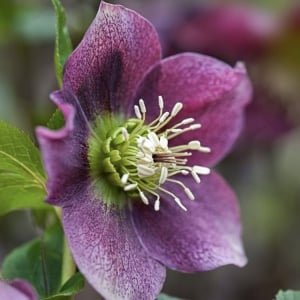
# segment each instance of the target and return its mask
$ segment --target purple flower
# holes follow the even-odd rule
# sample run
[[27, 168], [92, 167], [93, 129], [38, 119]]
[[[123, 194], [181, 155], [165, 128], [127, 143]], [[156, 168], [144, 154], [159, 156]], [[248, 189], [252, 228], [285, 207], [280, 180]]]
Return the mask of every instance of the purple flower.
[[66, 123], [62, 129], [55, 131], [44, 128], [37, 128], [37, 136], [42, 152], [44, 164], [48, 175], [48, 203], [61, 206], [63, 210], [63, 226], [75, 260], [80, 270], [97, 291], [108, 299], [154, 299], [161, 290], [165, 277], [166, 267], [185, 272], [209, 270], [226, 264], [245, 265], [246, 261], [241, 240], [241, 230], [238, 207], [235, 195], [221, 177], [209, 169], [230, 150], [241, 129], [244, 108], [250, 97], [251, 89], [244, 67], [240, 63], [234, 68], [207, 56], [189, 53], [178, 55], [161, 60], [161, 50], [157, 35], [152, 25], [136, 13], [121, 6], [107, 4], [102, 0], [98, 14], [79, 45], [66, 63], [62, 90], [53, 93], [51, 97], [63, 113]]
[[38, 299], [36, 294], [32, 287], [25, 281], [23, 280], [18, 280], [20, 279], [9, 282], [11, 283], [6, 283], [2, 281], [0, 281], [0, 299], [3, 300], [36, 300]]

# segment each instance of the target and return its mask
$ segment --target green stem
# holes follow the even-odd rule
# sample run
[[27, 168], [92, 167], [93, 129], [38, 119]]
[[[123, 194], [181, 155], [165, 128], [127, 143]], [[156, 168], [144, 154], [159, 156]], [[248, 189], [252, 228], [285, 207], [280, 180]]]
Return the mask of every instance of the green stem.
[[[61, 279], [61, 287], [64, 284], [75, 274], [76, 270], [76, 266], [67, 241], [66, 237], [64, 237], [63, 245], [62, 260]], [[62, 214], [62, 211], [60, 207], [55, 207], [55, 210], [58, 217], [61, 221]], [[66, 300], [72, 300], [74, 296], [67, 296], [62, 299]]]

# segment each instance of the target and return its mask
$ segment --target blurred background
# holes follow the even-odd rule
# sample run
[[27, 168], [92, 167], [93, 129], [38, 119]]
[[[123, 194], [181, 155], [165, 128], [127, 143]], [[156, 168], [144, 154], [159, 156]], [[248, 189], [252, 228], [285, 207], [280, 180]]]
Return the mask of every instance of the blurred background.
[[[300, 125], [300, 3], [295, 0], [217, 1], [160, 0], [123, 0], [110, 2], [123, 4], [139, 12], [154, 24], [160, 35], [164, 57], [185, 51], [204, 53], [221, 59], [232, 65], [239, 61], [245, 62], [254, 88], [253, 102], [247, 107], [244, 129], [233, 150], [217, 168], [235, 190], [240, 202], [243, 227], [243, 238], [249, 262], [247, 266], [241, 269], [231, 266], [226, 266], [214, 271], [194, 274], [181, 274], [170, 270], [163, 291], [167, 294], [191, 300], [249, 300], [260, 300], [273, 299], [279, 289], [300, 289]], [[45, 124], [55, 109], [48, 99], [49, 93], [58, 88], [55, 77], [53, 58], [55, 31], [55, 15], [50, 0], [12, 0], [0, 2], [0, 119], [23, 129], [33, 137], [33, 130], [36, 125]], [[0, 263], [10, 250], [30, 239], [37, 234], [27, 212], [15, 212], [0, 218]], [[66, 10], [73, 46], [77, 45], [99, 7], [99, 0], [61, 0]], [[101, 299], [89, 286], [75, 299]]]

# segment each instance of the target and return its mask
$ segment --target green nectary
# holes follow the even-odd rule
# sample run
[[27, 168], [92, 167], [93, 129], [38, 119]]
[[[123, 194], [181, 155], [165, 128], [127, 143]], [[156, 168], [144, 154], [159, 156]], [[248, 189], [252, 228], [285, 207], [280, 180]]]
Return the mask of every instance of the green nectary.
[[159, 210], [161, 193], [168, 194], [183, 210], [187, 210], [179, 198], [170, 190], [164, 188], [163, 184], [167, 181], [180, 186], [190, 200], [194, 200], [194, 196], [191, 190], [180, 181], [170, 177], [178, 174], [191, 175], [197, 183], [201, 183], [198, 175], [205, 175], [209, 173], [209, 169], [201, 166], [187, 166], [188, 157], [192, 155], [191, 150], [208, 153], [211, 149], [202, 146], [198, 140], [192, 140], [188, 144], [169, 147], [168, 141], [183, 133], [201, 128], [200, 124], [188, 125], [194, 122], [194, 118], [188, 118], [170, 127], [166, 125], [179, 113], [183, 105], [179, 102], [175, 104], [171, 112], [163, 112], [164, 103], [161, 96], [158, 102], [160, 110], [159, 116], [148, 124], [145, 124], [146, 116], [146, 107], [142, 98], [134, 107], [136, 118], [126, 119], [122, 116], [112, 114], [99, 116], [91, 126], [91, 134], [89, 140], [89, 149], [88, 154], [91, 178], [104, 203], [121, 207], [126, 203], [126, 198], [139, 199], [147, 205], [150, 203], [148, 196], [155, 197], [154, 209]]

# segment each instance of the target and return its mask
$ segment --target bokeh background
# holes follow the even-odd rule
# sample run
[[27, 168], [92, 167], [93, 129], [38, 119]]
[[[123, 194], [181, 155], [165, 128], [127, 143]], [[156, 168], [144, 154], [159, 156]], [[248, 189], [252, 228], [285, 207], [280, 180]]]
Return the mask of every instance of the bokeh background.
[[[121, 0], [111, 2], [123, 4], [136, 10], [153, 22], [159, 33], [165, 56], [187, 51], [194, 51], [215, 56], [233, 65], [238, 61], [244, 61], [254, 86], [253, 102], [247, 108], [244, 129], [233, 150], [217, 168], [236, 191], [240, 202], [243, 227], [243, 238], [249, 262], [247, 266], [241, 269], [233, 266], [226, 266], [213, 271], [194, 274], [185, 274], [169, 271], [163, 291], [171, 295], [192, 300], [260, 300], [273, 299], [279, 289], [300, 289], [300, 95], [300, 5], [298, 1], [286, 0], [225, 1], [153, 0]], [[55, 77], [53, 58], [55, 31], [55, 17], [50, 0], [12, 0], [0, 2], [0, 119], [26, 130], [34, 139], [33, 130], [36, 125], [45, 124], [55, 109], [48, 99], [49, 93], [58, 88]], [[0, 263], [10, 250], [38, 235], [28, 212], [15, 212], [0, 218]], [[61, 0], [67, 12], [68, 24], [75, 47], [98, 10], [99, 0]], [[102, 299], [88, 286], [76, 299]]]

